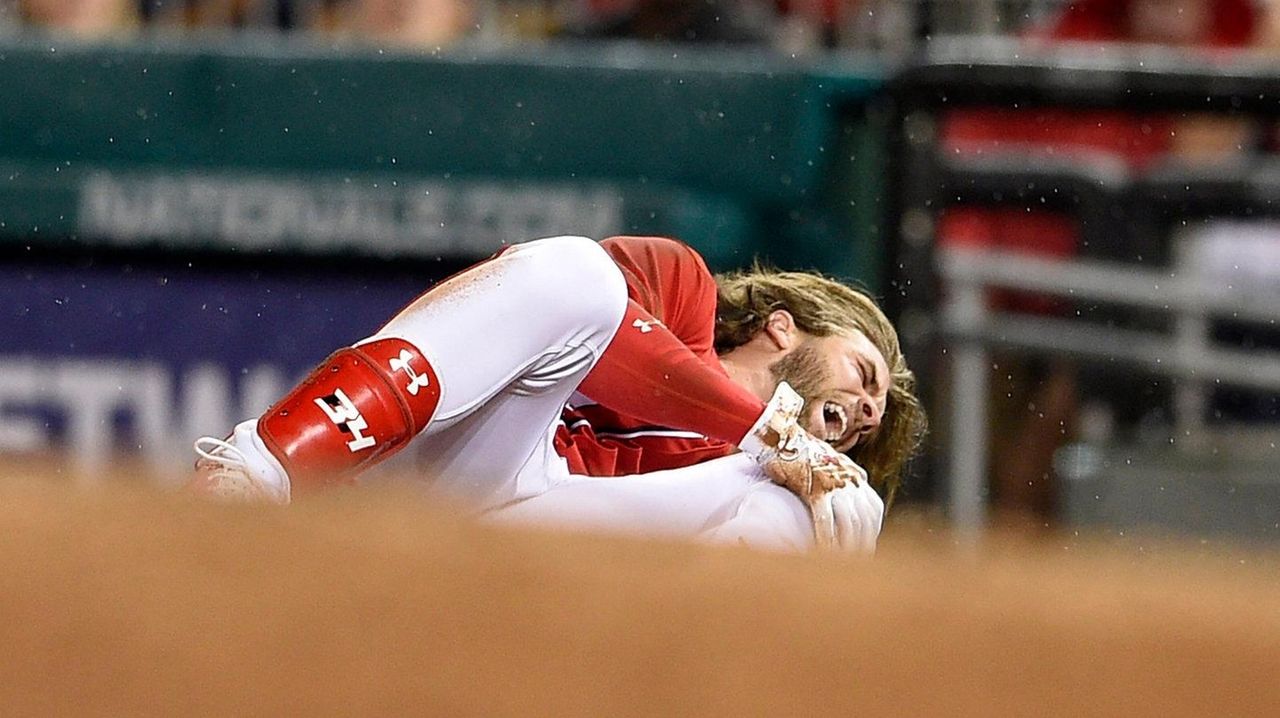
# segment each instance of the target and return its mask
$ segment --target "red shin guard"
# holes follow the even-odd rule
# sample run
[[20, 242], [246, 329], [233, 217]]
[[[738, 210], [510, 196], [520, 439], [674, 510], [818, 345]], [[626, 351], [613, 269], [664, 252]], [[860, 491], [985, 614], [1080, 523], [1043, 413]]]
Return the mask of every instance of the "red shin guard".
[[356, 474], [395, 453], [428, 424], [440, 399], [440, 385], [434, 370], [416, 347], [398, 338], [385, 338], [335, 352], [290, 393], [268, 411], [258, 423], [258, 433], [289, 476], [293, 493], [330, 484], [349, 482]]

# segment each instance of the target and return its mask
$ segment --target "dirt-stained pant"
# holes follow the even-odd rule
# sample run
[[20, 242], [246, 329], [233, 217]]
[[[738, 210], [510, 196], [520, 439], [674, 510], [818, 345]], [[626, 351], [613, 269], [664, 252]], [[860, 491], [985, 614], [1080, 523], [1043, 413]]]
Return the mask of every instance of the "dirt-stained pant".
[[[441, 393], [434, 417], [400, 454], [361, 479], [375, 482], [378, 476], [407, 476], [472, 512], [493, 512], [497, 520], [614, 528], [630, 533], [689, 536], [753, 543], [736, 533], [750, 534], [774, 548], [805, 548], [812, 532], [804, 504], [763, 478], [751, 459], [739, 455], [687, 468], [613, 480], [574, 476], [552, 446], [556, 428], [566, 402], [612, 340], [626, 310], [627, 288], [621, 271], [596, 241], [564, 235], [520, 244], [447, 280], [412, 302], [376, 333], [356, 345], [391, 337], [406, 340], [420, 350], [436, 373]], [[231, 441], [246, 454], [254, 471], [287, 489], [288, 477], [258, 436], [256, 418], [237, 426]]]

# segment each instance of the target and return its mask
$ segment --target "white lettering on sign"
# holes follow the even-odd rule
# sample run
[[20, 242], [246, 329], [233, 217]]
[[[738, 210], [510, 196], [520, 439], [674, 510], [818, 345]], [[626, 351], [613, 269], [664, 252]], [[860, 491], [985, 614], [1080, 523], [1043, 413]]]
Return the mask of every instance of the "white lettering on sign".
[[98, 172], [88, 175], [81, 187], [78, 223], [81, 233], [132, 246], [160, 239], [172, 245], [234, 240], [238, 247], [287, 248], [310, 252], [346, 249], [390, 255], [435, 256], [442, 254], [487, 255], [505, 243], [558, 234], [580, 234], [602, 238], [623, 229], [623, 199], [617, 190], [606, 186], [466, 182], [410, 182], [388, 179], [358, 181], [323, 179], [309, 181], [274, 178], [183, 174], [139, 175]]
[[160, 363], [106, 359], [96, 360], [2, 358], [0, 362], [0, 453], [67, 454], [78, 476], [86, 481], [102, 475], [118, 453], [140, 453], [151, 465], [180, 484], [192, 464], [191, 442], [203, 435], [224, 436], [237, 421], [260, 414], [290, 386], [289, 378], [275, 367], [256, 367], [242, 374], [236, 391], [227, 368], [207, 364], [196, 366], [178, 375]]

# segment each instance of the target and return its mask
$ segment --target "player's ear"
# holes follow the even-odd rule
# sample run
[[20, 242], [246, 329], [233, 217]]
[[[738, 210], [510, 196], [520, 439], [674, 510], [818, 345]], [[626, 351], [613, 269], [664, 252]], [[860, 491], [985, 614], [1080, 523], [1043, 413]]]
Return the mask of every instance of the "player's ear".
[[765, 334], [776, 349], [784, 351], [790, 350], [795, 344], [798, 339], [798, 329], [792, 315], [787, 310], [773, 310], [766, 320], [764, 327]]

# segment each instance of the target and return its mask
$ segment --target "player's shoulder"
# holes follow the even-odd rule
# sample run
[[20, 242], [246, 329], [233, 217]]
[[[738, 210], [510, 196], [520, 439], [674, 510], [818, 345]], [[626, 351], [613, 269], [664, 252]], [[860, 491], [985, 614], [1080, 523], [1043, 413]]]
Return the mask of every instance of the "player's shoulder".
[[606, 238], [600, 242], [607, 247], [614, 247], [663, 253], [700, 256], [693, 248], [681, 240], [671, 237], [655, 235], [619, 235]]
[[624, 256], [633, 261], [647, 260], [665, 263], [669, 262], [682, 264], [688, 263], [705, 270], [705, 261], [695, 249], [681, 240], [664, 236], [632, 235], [621, 235], [605, 238], [601, 243], [609, 253], [618, 258]]

